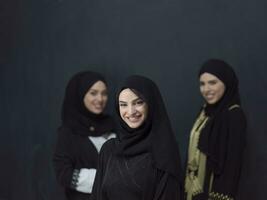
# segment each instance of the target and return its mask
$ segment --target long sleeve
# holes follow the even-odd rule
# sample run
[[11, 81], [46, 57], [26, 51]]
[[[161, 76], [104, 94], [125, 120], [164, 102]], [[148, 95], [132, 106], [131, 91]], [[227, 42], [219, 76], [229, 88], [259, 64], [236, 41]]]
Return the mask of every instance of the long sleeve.
[[241, 109], [237, 108], [229, 111], [229, 132], [228, 145], [226, 159], [224, 165], [223, 172], [217, 176], [215, 173], [214, 177], [211, 192], [209, 195], [211, 200], [232, 200], [235, 198], [238, 186], [239, 178], [240, 174], [244, 147], [246, 134], [246, 120], [244, 115]]
[[71, 131], [63, 127], [59, 128], [58, 136], [55, 151], [53, 157], [53, 162], [56, 176], [58, 181], [62, 186], [66, 187], [71, 188], [76, 184], [78, 180], [79, 170], [75, 170], [74, 167], [74, 159], [70, 151], [70, 146], [71, 140], [67, 131]]
[[105, 143], [101, 149], [99, 157], [97, 170], [93, 187], [91, 198], [91, 200], [107, 200], [107, 198], [103, 190], [103, 178], [105, 174], [106, 169], [108, 164], [108, 160], [111, 158], [113, 146], [114, 146], [114, 140], [112, 139]]
[[95, 177], [96, 171], [96, 169], [92, 168], [91, 169], [83, 168], [79, 170], [80, 171], [77, 184], [75, 189], [80, 192], [87, 193], [89, 193], [88, 194], [92, 192], [92, 189]]
[[[155, 195], [153, 199], [154, 200], [172, 200], [170, 199], [177, 200], [182, 200], [182, 195], [183, 189], [182, 191], [181, 185], [178, 179], [172, 176], [167, 173], [165, 173], [160, 176], [160, 180], [157, 181], [157, 187], [155, 191]], [[158, 177], [157, 179], [159, 179]]]

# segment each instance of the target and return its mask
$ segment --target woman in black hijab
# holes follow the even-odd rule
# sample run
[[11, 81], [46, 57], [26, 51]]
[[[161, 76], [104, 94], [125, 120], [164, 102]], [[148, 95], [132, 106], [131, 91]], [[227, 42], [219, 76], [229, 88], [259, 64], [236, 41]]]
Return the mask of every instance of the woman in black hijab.
[[93, 190], [92, 200], [116, 200], [120, 199], [135, 200], [160, 200], [181, 199], [181, 174], [179, 152], [166, 110], [162, 98], [158, 89], [154, 82], [144, 77], [135, 75], [128, 78], [122, 85], [116, 99], [116, 109], [120, 123], [119, 138], [113, 139], [107, 142], [103, 147], [101, 151], [99, 163], [99, 169], [97, 172], [95, 184]]
[[236, 196], [241, 167], [243, 150], [245, 141], [246, 123], [246, 119], [241, 106], [239, 93], [237, 76], [230, 65], [221, 60], [216, 59], [212, 59], [205, 62], [202, 66], [199, 72], [200, 88], [201, 93], [205, 101], [205, 103], [191, 131], [188, 154], [185, 184], [186, 200], [234, 200]]
[[58, 135], [56, 147], [53, 159], [55, 171], [58, 181], [65, 189], [65, 193], [68, 200], [88, 200], [92, 189], [95, 177], [99, 151], [104, 142], [116, 135], [112, 133], [114, 126], [113, 121], [111, 117], [103, 113], [107, 100], [107, 85], [103, 76], [95, 72], [87, 71], [79, 73], [72, 77], [67, 86], [62, 109], [62, 123], [58, 131]]

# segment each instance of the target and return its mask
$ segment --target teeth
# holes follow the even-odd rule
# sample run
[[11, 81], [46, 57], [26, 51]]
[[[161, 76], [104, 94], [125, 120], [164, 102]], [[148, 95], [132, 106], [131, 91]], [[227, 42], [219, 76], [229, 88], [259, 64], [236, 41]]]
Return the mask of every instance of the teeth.
[[128, 119], [133, 120], [139, 119], [139, 117], [131, 117]]
[[205, 96], [208, 98], [211, 98], [215, 95], [209, 94]]
[[139, 121], [139, 120], [141, 116], [136, 116], [132, 117], [128, 117], [128, 120], [131, 122], [135, 122]]
[[98, 109], [102, 108], [102, 106], [101, 105], [97, 105], [97, 106], [94, 107]]

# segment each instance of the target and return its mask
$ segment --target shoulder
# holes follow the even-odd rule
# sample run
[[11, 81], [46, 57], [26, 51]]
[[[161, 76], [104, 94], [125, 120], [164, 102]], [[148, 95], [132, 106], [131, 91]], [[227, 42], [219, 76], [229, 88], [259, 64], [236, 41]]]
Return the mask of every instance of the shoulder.
[[65, 125], [61, 125], [57, 130], [57, 134], [58, 134], [57, 136], [58, 140], [73, 140], [76, 135], [74, 134], [72, 129], [69, 127]]
[[235, 123], [246, 123], [246, 119], [245, 114], [243, 110], [240, 106], [233, 106], [229, 107], [227, 114], [228, 118], [229, 118], [229, 122], [232, 123], [232, 122]]
[[106, 142], [104, 143], [101, 149], [100, 154], [111, 152], [113, 152], [116, 144], [115, 145], [116, 141], [116, 138], [111, 138], [113, 139], [110, 139]]
[[108, 140], [113, 139], [111, 138], [116, 138], [117, 136], [118, 135], [114, 132], [109, 132], [103, 135], [106, 135]]
[[116, 138], [111, 138], [113, 139], [109, 139], [107, 142], [106, 141], [103, 145], [100, 151], [100, 159], [103, 160], [107, 160], [108, 158], [109, 157], [114, 154], [116, 146]]
[[243, 111], [241, 107], [235, 107], [235, 108], [228, 110], [227, 115], [225, 121], [226, 119], [227, 126], [230, 132], [234, 132], [237, 134], [230, 134], [236, 136], [241, 134], [245, 134], [243, 133], [246, 132], [247, 126], [247, 122], [244, 111]]

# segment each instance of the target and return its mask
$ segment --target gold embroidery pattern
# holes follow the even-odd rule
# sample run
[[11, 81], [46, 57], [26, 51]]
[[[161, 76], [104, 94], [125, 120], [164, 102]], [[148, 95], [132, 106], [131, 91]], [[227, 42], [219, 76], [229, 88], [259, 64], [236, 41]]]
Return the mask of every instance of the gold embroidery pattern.
[[214, 192], [211, 192], [209, 195], [209, 200], [235, 200], [233, 198], [227, 195], [222, 194]]
[[197, 194], [203, 193], [203, 189], [205, 176], [206, 164], [206, 155], [203, 154], [198, 148], [199, 137], [203, 128], [208, 120], [208, 119], [207, 115], [206, 117], [203, 110], [196, 120], [191, 131], [190, 136], [188, 154], [188, 159], [186, 175], [185, 184], [186, 200], [192, 200], [194, 196], [199, 195]]

